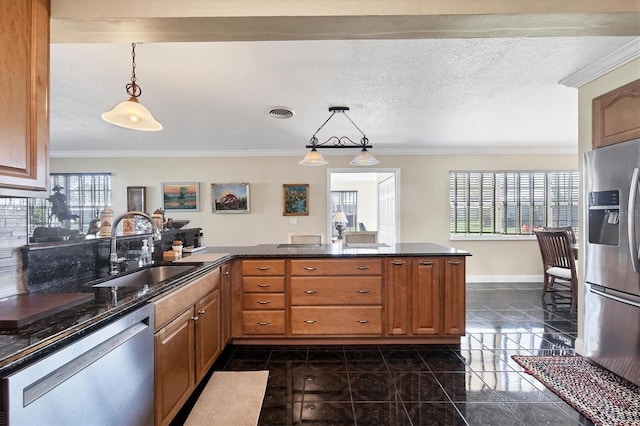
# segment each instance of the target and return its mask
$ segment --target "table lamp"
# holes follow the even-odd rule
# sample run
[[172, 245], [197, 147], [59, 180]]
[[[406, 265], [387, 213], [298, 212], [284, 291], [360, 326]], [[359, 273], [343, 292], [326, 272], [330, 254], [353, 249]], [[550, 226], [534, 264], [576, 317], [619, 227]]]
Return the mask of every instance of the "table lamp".
[[342, 239], [343, 238], [342, 234], [348, 221], [345, 213], [341, 211], [337, 211], [339, 212], [336, 212], [331, 221], [335, 223], [335, 229], [337, 230], [338, 234], [338, 239]]

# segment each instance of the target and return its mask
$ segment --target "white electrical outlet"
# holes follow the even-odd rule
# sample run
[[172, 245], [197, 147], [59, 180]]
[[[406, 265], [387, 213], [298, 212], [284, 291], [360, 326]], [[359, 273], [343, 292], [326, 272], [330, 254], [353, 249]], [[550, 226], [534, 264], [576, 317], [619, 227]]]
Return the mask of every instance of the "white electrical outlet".
[[290, 224], [292, 225], [296, 225], [297, 223], [297, 218], [290, 218]]

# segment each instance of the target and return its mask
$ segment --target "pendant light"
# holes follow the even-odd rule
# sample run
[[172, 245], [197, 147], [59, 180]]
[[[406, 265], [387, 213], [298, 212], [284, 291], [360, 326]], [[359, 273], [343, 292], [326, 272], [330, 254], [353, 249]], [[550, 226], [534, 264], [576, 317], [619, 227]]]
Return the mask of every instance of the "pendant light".
[[130, 129], [144, 131], [160, 131], [163, 127], [152, 115], [149, 110], [139, 103], [138, 98], [141, 95], [142, 91], [136, 80], [135, 67], [136, 69], [135, 56], [135, 50], [136, 44], [132, 42], [132, 69], [131, 82], [125, 86], [126, 92], [130, 97], [128, 101], [121, 102], [110, 111], [103, 113], [100, 117], [105, 121], [114, 125]]
[[[311, 149], [298, 164], [305, 166], [320, 166], [329, 164], [322, 154], [316, 150], [320, 148], [361, 148], [361, 152], [350, 162], [351, 165], [358, 166], [367, 166], [376, 165], [380, 163], [366, 148], [372, 148], [367, 137], [362, 131], [350, 118], [346, 113], [350, 107], [341, 106], [329, 107], [330, 116], [318, 129], [312, 136], [309, 144], [305, 147]], [[336, 113], [343, 114], [360, 133], [362, 137], [358, 143], [346, 136], [339, 137], [332, 136], [322, 143], [319, 143], [316, 135], [329, 121]]]

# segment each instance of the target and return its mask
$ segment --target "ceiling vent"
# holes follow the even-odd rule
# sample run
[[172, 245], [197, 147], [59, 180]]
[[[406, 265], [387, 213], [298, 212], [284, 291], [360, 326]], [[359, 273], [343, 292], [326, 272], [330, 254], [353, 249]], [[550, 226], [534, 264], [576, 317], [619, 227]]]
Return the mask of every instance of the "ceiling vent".
[[271, 108], [267, 108], [268, 114], [272, 117], [280, 119], [287, 119], [293, 117], [295, 113], [290, 109], [286, 107], [269, 107]]

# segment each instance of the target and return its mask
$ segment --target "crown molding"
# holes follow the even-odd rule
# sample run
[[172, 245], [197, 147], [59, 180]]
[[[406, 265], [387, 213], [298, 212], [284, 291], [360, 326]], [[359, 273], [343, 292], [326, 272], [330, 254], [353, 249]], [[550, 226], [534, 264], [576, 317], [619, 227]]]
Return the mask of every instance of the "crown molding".
[[574, 88], [578, 88], [615, 69], [627, 63], [640, 57], [640, 38], [636, 39], [590, 65], [560, 80], [559, 84]]
[[[210, 157], [279, 157], [294, 156], [302, 158], [308, 150], [247, 150], [235, 151], [213, 150], [171, 150], [150, 152], [142, 150], [119, 150], [102, 151], [96, 150], [89, 150], [85, 151], [51, 151], [50, 158], [139, 158], [176, 157], [190, 158], [199, 157], [203, 158]], [[557, 146], [551, 147], [545, 146], [543, 147], [526, 147], [522, 148], [496, 147], [421, 148], [376, 149], [371, 152], [377, 156], [402, 156], [425, 155], [551, 155], [578, 154], [577, 146], [573, 147], [565, 146]], [[330, 149], [326, 153], [331, 156], [353, 156], [353, 152], [345, 153]]]

